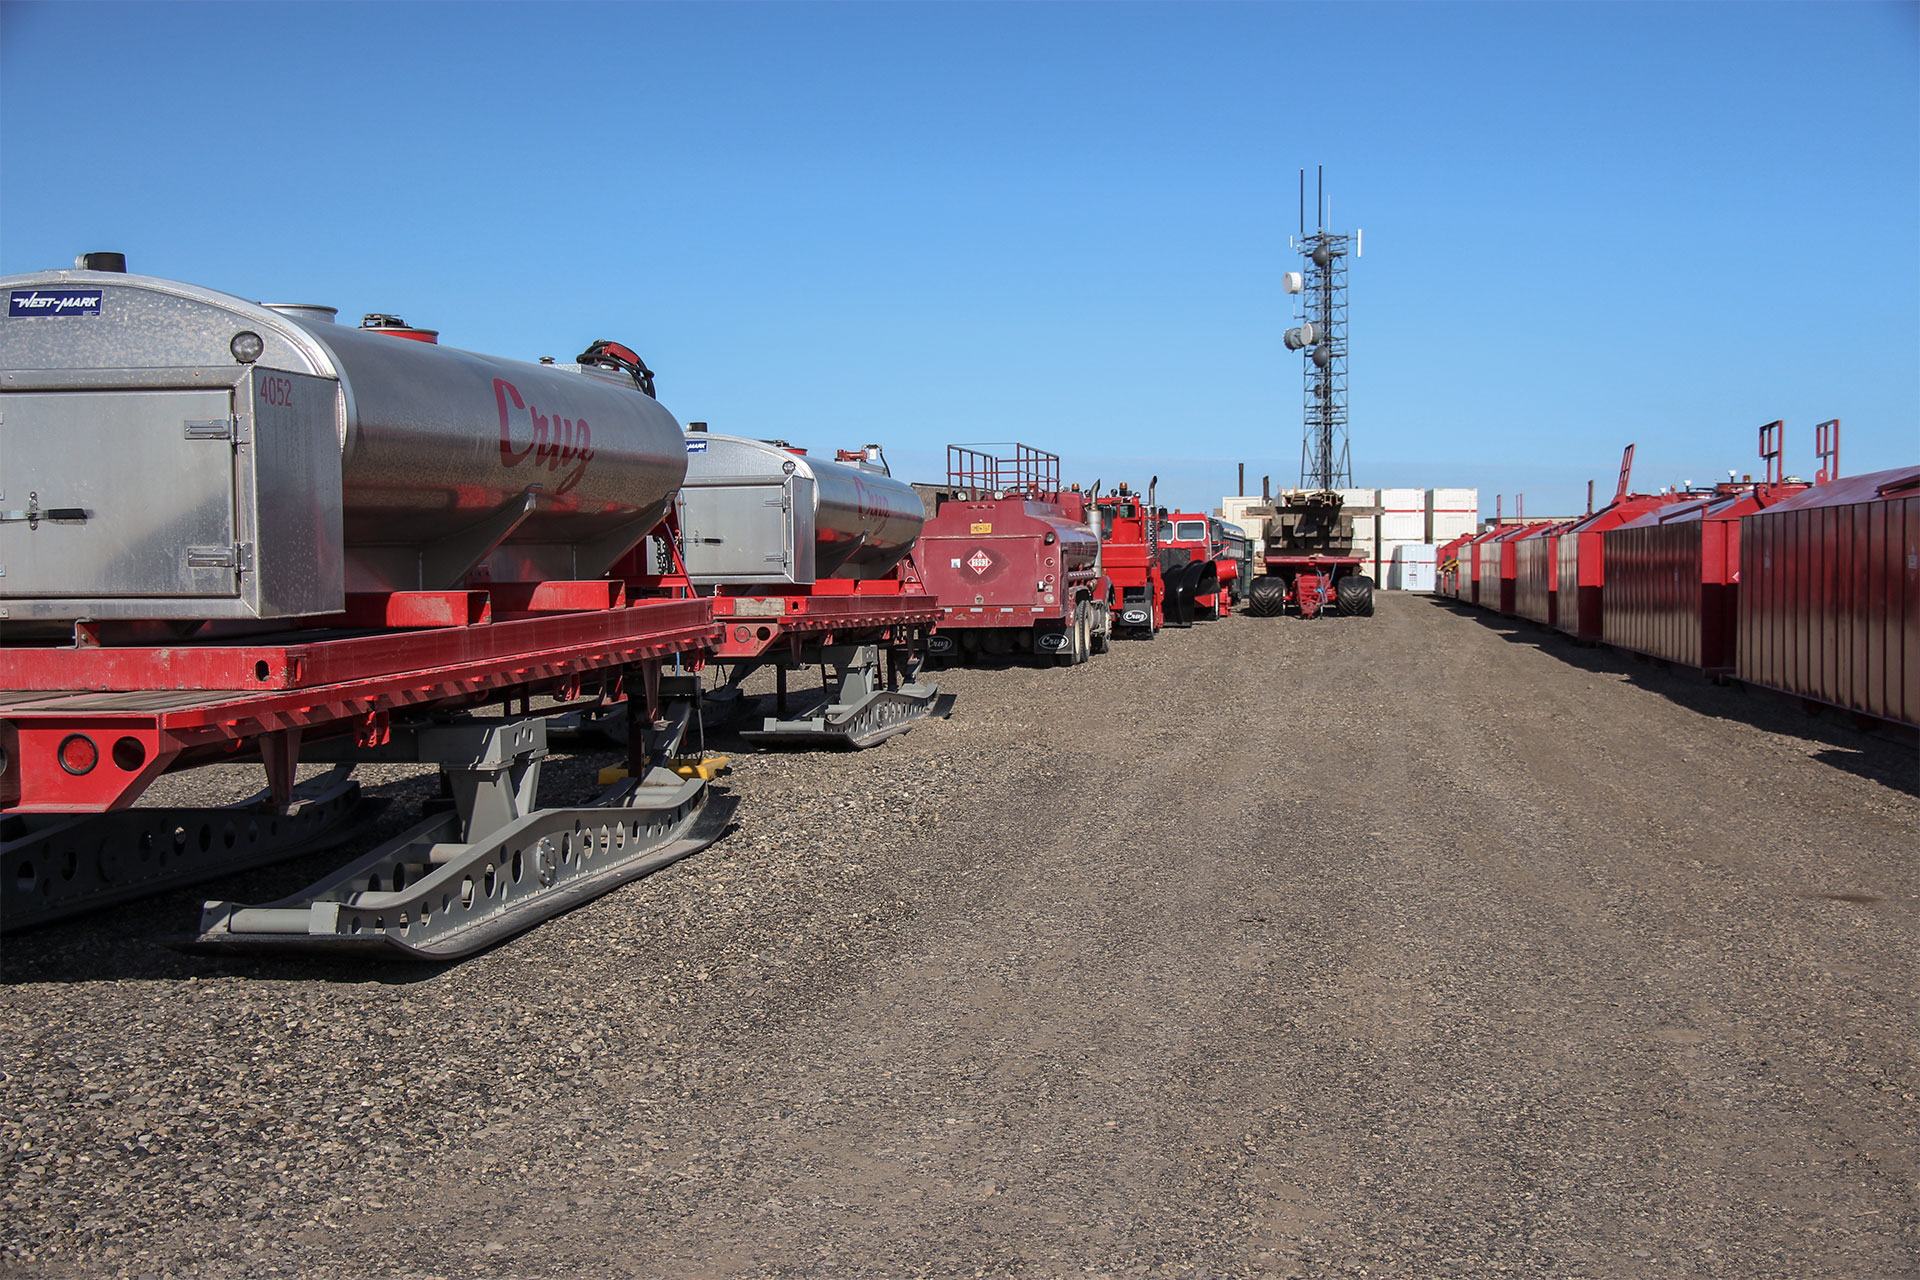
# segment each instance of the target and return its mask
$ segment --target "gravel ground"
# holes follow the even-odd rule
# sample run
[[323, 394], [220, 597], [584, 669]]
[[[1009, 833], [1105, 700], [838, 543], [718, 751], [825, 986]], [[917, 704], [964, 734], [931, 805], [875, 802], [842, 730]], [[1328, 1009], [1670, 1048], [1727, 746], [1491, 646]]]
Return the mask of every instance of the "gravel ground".
[[[740, 827], [710, 850], [457, 966], [409, 968], [179, 956], [159, 943], [191, 926], [201, 897], [263, 900], [307, 882], [341, 856], [311, 858], [8, 939], [0, 976], [0, 1274], [30, 1276], [876, 1276], [1862, 1277], [1920, 1275], [1920, 963], [1915, 962], [1920, 771], [1912, 739], [1853, 726], [1420, 598], [1386, 596], [1374, 621], [1233, 619], [1126, 645], [1080, 669], [946, 671], [956, 715], [861, 754], [737, 755]], [[427, 785], [393, 773], [382, 834], [410, 821]], [[607, 756], [555, 762], [576, 783]]]

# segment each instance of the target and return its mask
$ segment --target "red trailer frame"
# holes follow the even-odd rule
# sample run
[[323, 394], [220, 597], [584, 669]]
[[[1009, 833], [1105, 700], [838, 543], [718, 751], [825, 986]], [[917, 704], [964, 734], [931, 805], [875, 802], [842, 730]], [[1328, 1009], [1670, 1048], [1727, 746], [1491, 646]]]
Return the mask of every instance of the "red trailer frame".
[[[928, 590], [911, 552], [882, 579], [819, 579], [810, 586], [719, 585], [709, 601], [719, 632], [713, 651], [714, 660], [735, 664], [729, 690], [762, 664], [775, 671], [774, 714], [761, 729], [742, 731], [744, 739], [764, 743], [870, 746], [911, 728], [915, 720], [947, 714], [952, 702], [916, 680], [927, 651], [926, 634], [941, 617], [940, 600]], [[805, 720], [789, 720], [788, 668], [817, 661], [835, 667], [836, 676]]]
[[[358, 793], [343, 777], [320, 797], [318, 822], [294, 781], [301, 760], [412, 760], [442, 764], [457, 803], [334, 878], [269, 909], [210, 903], [199, 940], [206, 946], [380, 950], [441, 957], [465, 954], [710, 843], [723, 829], [734, 802], [711, 799], [705, 783], [661, 768], [697, 714], [697, 678], [667, 677], [665, 664], [696, 672], [721, 637], [709, 602], [693, 595], [667, 522], [644, 541], [662, 546], [663, 573], [640, 573], [641, 551], [609, 580], [492, 584], [474, 590], [350, 595], [346, 612], [285, 631], [163, 639], [151, 623], [78, 624], [73, 645], [15, 644], [0, 648], [0, 792], [8, 927], [40, 922], [336, 843]], [[540, 809], [536, 801], [547, 714], [532, 711], [534, 696], [551, 696], [576, 709], [622, 707], [627, 718], [629, 782], [587, 808]], [[261, 762], [268, 790], [257, 802], [217, 810], [130, 809], [156, 777], [206, 763]], [[447, 714], [518, 701], [518, 718], [449, 720]], [[560, 837], [591, 820], [610, 834], [596, 846]], [[540, 875], [522, 876], [530, 855]]]

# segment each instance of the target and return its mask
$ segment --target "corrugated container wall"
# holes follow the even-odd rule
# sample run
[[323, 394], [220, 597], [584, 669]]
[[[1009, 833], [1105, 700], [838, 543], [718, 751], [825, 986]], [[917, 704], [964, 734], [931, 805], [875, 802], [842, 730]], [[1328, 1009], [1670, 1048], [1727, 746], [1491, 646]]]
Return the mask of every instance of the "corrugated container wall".
[[1515, 573], [1514, 610], [1517, 615], [1550, 627], [1557, 621], [1558, 566], [1557, 561], [1558, 540], [1563, 525], [1557, 524], [1534, 529], [1515, 544], [1516, 569]]
[[1805, 492], [1741, 521], [1738, 677], [1744, 681], [1909, 725], [1920, 725], [1920, 467], [1908, 467], [1837, 480]]
[[1566, 526], [1557, 539], [1556, 629], [1580, 639], [1598, 641], [1602, 638], [1605, 578], [1604, 547], [1601, 538], [1606, 530], [1613, 529], [1649, 511], [1666, 507], [1684, 499], [1684, 495], [1670, 494], [1630, 495]]
[[1709, 670], [1724, 667], [1731, 648], [1731, 626], [1738, 562], [1729, 563], [1728, 522], [1709, 522], [1702, 518], [1715, 502], [1703, 499], [1651, 513], [1601, 535], [1607, 585], [1601, 638], [1607, 643], [1669, 661]]

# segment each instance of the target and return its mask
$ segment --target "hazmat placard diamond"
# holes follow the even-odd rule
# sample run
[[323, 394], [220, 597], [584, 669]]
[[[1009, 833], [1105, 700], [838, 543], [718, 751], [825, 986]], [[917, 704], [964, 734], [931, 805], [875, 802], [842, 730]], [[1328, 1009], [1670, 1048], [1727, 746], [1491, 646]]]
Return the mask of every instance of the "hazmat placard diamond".
[[967, 564], [976, 574], [984, 574], [995, 562], [988, 556], [984, 550], [978, 550], [968, 559]]

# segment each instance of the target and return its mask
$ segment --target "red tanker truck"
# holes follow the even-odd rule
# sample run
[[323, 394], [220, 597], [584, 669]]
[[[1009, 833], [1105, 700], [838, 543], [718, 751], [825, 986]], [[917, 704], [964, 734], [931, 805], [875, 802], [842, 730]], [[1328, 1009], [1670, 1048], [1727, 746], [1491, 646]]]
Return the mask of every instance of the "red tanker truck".
[[[1007, 446], [949, 446], [946, 486], [917, 485], [929, 513], [916, 550], [928, 589], [939, 598], [941, 615], [929, 645], [932, 655], [958, 657], [1025, 655], [1075, 666], [1108, 648], [1112, 627], [1101, 542], [1090, 521], [1090, 494], [1060, 487], [1058, 455], [1022, 444]], [[1010, 456], [987, 451], [1011, 448]]]

